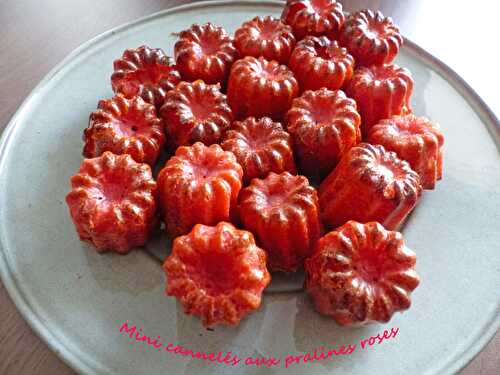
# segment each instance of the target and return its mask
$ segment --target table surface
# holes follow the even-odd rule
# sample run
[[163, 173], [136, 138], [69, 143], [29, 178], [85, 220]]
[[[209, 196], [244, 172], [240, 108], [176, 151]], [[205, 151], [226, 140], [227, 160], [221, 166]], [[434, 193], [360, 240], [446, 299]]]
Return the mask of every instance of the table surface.
[[[0, 7], [0, 133], [24, 99], [49, 70], [80, 44], [109, 29], [142, 16], [189, 1], [185, 0], [110, 0], [104, 1], [76, 0], [69, 2], [62, 0], [2, 0]], [[486, 0], [474, 1], [475, 10], [470, 9], [470, 2], [451, 0], [432, 1], [428, 0], [344, 0], [346, 11], [364, 8], [380, 9], [384, 14], [392, 16], [401, 27], [406, 36], [445, 62], [464, 78], [477, 91], [496, 114], [500, 116], [498, 94], [490, 73], [497, 71], [493, 65], [498, 61], [497, 22], [494, 18], [500, 7], [497, 2]], [[32, 331], [12, 303], [2, 283], [0, 284], [0, 374], [74, 374], [72, 370], [59, 359]], [[497, 375], [500, 368], [500, 332], [488, 345], [460, 374], [465, 375]]]

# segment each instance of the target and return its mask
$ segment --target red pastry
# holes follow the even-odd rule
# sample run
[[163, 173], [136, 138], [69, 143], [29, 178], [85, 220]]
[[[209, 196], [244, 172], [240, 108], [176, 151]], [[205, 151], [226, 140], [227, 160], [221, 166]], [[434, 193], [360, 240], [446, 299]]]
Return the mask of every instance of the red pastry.
[[340, 43], [348, 49], [355, 59], [357, 66], [365, 66], [387, 64], [391, 63], [396, 56], [403, 41], [399, 28], [395, 25], [390, 17], [385, 18], [380, 11], [374, 12], [370, 10], [361, 10], [350, 15], [346, 20], [341, 31], [339, 39]]
[[360, 142], [361, 138], [360, 127], [360, 116], [357, 111], [355, 101], [346, 97], [343, 91], [331, 91], [324, 88], [317, 91], [306, 91], [301, 97], [294, 100], [292, 107], [288, 112], [286, 116], [287, 129], [294, 139], [296, 154], [301, 172], [310, 177], [324, 177], [336, 166], [342, 156], [353, 146]]
[[174, 155], [166, 164], [158, 176], [158, 185], [163, 218], [169, 234], [175, 236], [188, 233], [196, 223], [214, 225], [221, 221], [229, 221], [231, 211], [237, 203], [237, 197], [242, 185], [243, 170], [232, 153], [223, 151], [219, 145], [206, 146], [199, 142], [189, 147], [179, 147]]
[[441, 179], [442, 175], [444, 137], [438, 126], [425, 117], [417, 117], [411, 114], [404, 116], [394, 116], [389, 119], [383, 120], [371, 128], [368, 137], [368, 142], [384, 146], [387, 150], [396, 152], [400, 158], [406, 160], [411, 166], [420, 176], [422, 186], [426, 189], [434, 189], [437, 180]]
[[226, 95], [220, 93], [220, 85], [208, 85], [199, 80], [192, 83], [182, 82], [176, 88], [168, 93], [165, 102], [160, 111], [165, 124], [165, 128], [169, 145], [175, 148], [179, 146], [190, 145], [199, 141], [207, 145], [218, 142], [226, 129], [230, 127], [233, 117], [232, 111], [227, 102]]
[[385, 150], [383, 146], [362, 143], [349, 150], [332, 173], [321, 184], [319, 190], [319, 200], [323, 224], [331, 229], [341, 226], [351, 219], [363, 223], [371, 221], [378, 221], [388, 230], [397, 230], [420, 199], [422, 189], [418, 174], [412, 170], [407, 162], [399, 159], [396, 154]]
[[257, 120], [253, 117], [251, 117], [242, 122], [234, 122], [230, 130], [226, 132], [221, 146], [224, 150], [233, 152], [244, 171], [244, 181], [246, 185], [254, 178], [265, 178], [269, 172], [280, 173], [286, 171], [296, 174], [296, 169], [294, 161], [290, 134], [285, 131], [280, 123], [273, 122], [270, 118], [265, 117]]
[[81, 240], [87, 241], [93, 244], [99, 252], [113, 251], [122, 254], [128, 253], [132, 248], [145, 245], [151, 232], [157, 223], [155, 198], [157, 185], [152, 176], [151, 170], [148, 165], [135, 162], [130, 155], [116, 155], [110, 152], [104, 152], [100, 157], [83, 160], [78, 174], [71, 177], [72, 191], [65, 197], [72, 219]]
[[324, 35], [332, 39], [336, 39], [343, 24], [345, 19], [341, 3], [331, 0], [288, 0], [281, 17], [285, 22], [293, 27], [295, 37], [299, 40], [308, 35], [320, 36]]
[[362, 132], [365, 137], [372, 126], [381, 120], [396, 115], [405, 115], [412, 112], [411, 102], [410, 101], [413, 90], [413, 80], [410, 71], [404, 68], [401, 68], [396, 65], [385, 65], [381, 66], [362, 67], [355, 70], [353, 77], [346, 87], [346, 94], [350, 97], [356, 100], [362, 119]]
[[258, 118], [266, 116], [279, 121], [290, 107], [293, 99], [298, 95], [299, 87], [297, 82], [292, 72], [289, 68], [274, 61], [268, 61], [261, 57], [257, 59], [253, 57], [248, 56], [243, 59], [237, 61], [232, 67], [229, 80], [227, 93], [229, 103], [237, 119], [244, 119], [247, 117], [253, 116]]
[[314, 255], [305, 262], [306, 275], [305, 288], [313, 300], [317, 311], [332, 318], [340, 325], [360, 325], [376, 322], [388, 322], [395, 312], [409, 309], [411, 304], [410, 293], [419, 285], [419, 277], [415, 271], [416, 257], [415, 253], [406, 247], [401, 233], [386, 230], [377, 221], [363, 224], [353, 221], [349, 222], [321, 238], [317, 243]]
[[127, 99], [119, 95], [113, 98], [99, 101], [98, 109], [90, 115], [88, 128], [84, 130], [84, 137], [85, 145], [83, 151], [83, 155], [88, 158], [100, 156], [104, 151], [110, 151], [116, 154], [129, 154], [138, 162], [153, 165], [158, 157], [165, 140], [162, 121], [157, 117], [155, 106], [146, 102], [139, 96]]
[[272, 172], [264, 179], [253, 179], [250, 186], [241, 191], [239, 199], [240, 217], [244, 227], [254, 233], [261, 247], [268, 252], [268, 268], [273, 271], [279, 271], [292, 272], [303, 266], [304, 259], [312, 254], [315, 241], [321, 236], [318, 201], [316, 191], [304, 176], [294, 176], [287, 172], [276, 174]]
[[259, 57], [263, 57], [268, 60], [273, 60], [277, 61], [281, 64], [287, 64], [291, 53], [295, 45], [295, 39], [291, 27], [280, 20], [270, 16], [254, 17], [251, 21], [244, 22], [241, 27], [236, 30], [235, 34], [234, 43], [236, 48], [239, 52], [240, 57], [248, 56]]
[[331, 40], [326, 37], [307, 37], [298, 43], [291, 56], [289, 66], [297, 79], [300, 87], [302, 91], [311, 90], [316, 90], [324, 87], [333, 90], [340, 89], [344, 83], [350, 80], [353, 74], [354, 64], [354, 59], [345, 48], [341, 48], [336, 41]]
[[194, 81], [200, 79], [209, 84], [213, 84], [220, 83], [223, 87], [227, 80], [231, 66], [238, 56], [237, 50], [234, 48], [233, 39], [222, 27], [218, 27], [210, 23], [202, 25], [194, 24], [188, 30], [182, 31], [179, 35], [179, 39], [174, 46], [176, 63], [183, 79], [187, 81]]
[[122, 57], [114, 62], [114, 71], [111, 77], [113, 91], [130, 98], [139, 95], [147, 102], [154, 105], [159, 109], [165, 98], [166, 93], [177, 85], [181, 80], [180, 75], [174, 64], [174, 60], [163, 53], [162, 49], [153, 49], [146, 46], [142, 46], [136, 49], [125, 50]]
[[163, 266], [167, 279], [166, 291], [168, 295], [176, 297], [181, 303], [186, 314], [198, 316], [202, 320], [203, 326], [209, 327], [218, 324], [237, 325], [244, 316], [258, 309], [261, 303], [262, 293], [269, 283], [271, 278], [266, 268], [266, 253], [260, 248], [256, 246], [253, 236], [250, 232], [239, 230], [229, 223], [222, 222], [214, 226], [196, 225], [191, 232], [187, 235], [176, 238], [173, 245], [172, 254], [168, 257]]

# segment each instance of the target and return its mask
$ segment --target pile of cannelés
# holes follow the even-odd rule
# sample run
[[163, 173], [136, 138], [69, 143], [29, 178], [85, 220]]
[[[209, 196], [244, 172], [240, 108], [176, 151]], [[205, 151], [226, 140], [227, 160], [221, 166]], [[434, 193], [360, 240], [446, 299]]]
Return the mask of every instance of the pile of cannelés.
[[[84, 132], [83, 163], [71, 180], [71, 192], [65, 198], [80, 238], [93, 244], [99, 252], [112, 251], [123, 254], [143, 245], [162, 225], [173, 240], [172, 250], [163, 265], [167, 280], [166, 293], [179, 299], [186, 313], [198, 316], [206, 327], [221, 324], [234, 325], [260, 306], [263, 292], [270, 282], [270, 272], [292, 272], [305, 269], [305, 290], [311, 297], [317, 311], [344, 325], [358, 325], [377, 321], [386, 323], [395, 312], [410, 308], [410, 295], [419, 283], [415, 253], [406, 247], [402, 234], [397, 231], [418, 202], [424, 189], [433, 189], [442, 175], [444, 137], [435, 123], [412, 112], [411, 101], [413, 81], [410, 71], [392, 63], [403, 41], [398, 26], [379, 12], [364, 10], [345, 15], [340, 3], [332, 0], [288, 0], [280, 18], [269, 16], [254, 18], [242, 24], [231, 37], [223, 28], [212, 24], [194, 25], [179, 33], [172, 59], [161, 50], [144, 46], [126, 51], [115, 61], [111, 82], [115, 97], [100, 100]], [[153, 173], [162, 154], [167, 160], [157, 175]]]

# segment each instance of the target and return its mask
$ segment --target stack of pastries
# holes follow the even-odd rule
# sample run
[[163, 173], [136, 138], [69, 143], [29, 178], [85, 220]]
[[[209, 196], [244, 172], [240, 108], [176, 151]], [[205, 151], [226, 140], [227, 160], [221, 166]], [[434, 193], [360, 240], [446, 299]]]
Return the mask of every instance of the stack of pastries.
[[[179, 33], [172, 59], [160, 49], [143, 46], [125, 51], [115, 62], [111, 82], [115, 97], [100, 101], [84, 132], [84, 160], [78, 173], [71, 178], [71, 190], [66, 200], [80, 238], [93, 244], [99, 252], [113, 251], [122, 254], [144, 245], [155, 231], [162, 227], [173, 239], [173, 246], [163, 265], [167, 281], [166, 293], [179, 299], [186, 313], [198, 316], [206, 327], [221, 324], [237, 325], [244, 316], [259, 308], [272, 271], [290, 273], [305, 269], [305, 291], [310, 295], [317, 311], [346, 326], [389, 321], [394, 313], [410, 308], [410, 294], [419, 285], [415, 253], [406, 246], [399, 229], [420, 200], [423, 189], [433, 189], [442, 176], [444, 138], [437, 124], [412, 112], [411, 99], [414, 83], [410, 71], [393, 63], [403, 42], [399, 27], [381, 13], [365, 9], [345, 16], [340, 3], [333, 0], [288, 0], [281, 17], [256, 17], [243, 23], [232, 35], [214, 24], [194, 25]], [[152, 172], [163, 154], [169, 158], [156, 176]]]

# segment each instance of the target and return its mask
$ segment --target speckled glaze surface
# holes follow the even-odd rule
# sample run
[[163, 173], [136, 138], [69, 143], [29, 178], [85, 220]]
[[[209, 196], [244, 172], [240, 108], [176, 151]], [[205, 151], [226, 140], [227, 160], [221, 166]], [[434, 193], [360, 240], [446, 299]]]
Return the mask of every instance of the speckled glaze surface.
[[486, 343], [500, 326], [500, 263], [498, 223], [500, 219], [500, 133], [498, 121], [459, 77], [416, 46], [407, 41], [395, 62], [411, 70], [416, 83], [412, 103], [415, 112], [439, 122], [446, 137], [444, 177], [433, 192], [426, 191], [420, 204], [410, 217], [403, 230], [408, 246], [417, 253], [417, 271], [421, 277], [421, 284], [412, 295], [413, 305], [407, 313], [395, 315], [389, 324], [345, 329], [316, 313], [305, 294], [297, 292], [302, 279], [275, 277], [259, 311], [243, 320], [238, 328], [217, 328], [213, 331], [204, 330], [197, 319], [184, 315], [175, 299], [164, 296], [164, 276], [159, 263], [169, 252], [166, 237], [155, 238], [145, 250], [133, 251], [129, 256], [101, 255], [78, 239], [63, 199], [69, 190], [69, 177], [77, 171], [81, 160], [82, 132], [99, 99], [113, 96], [109, 82], [113, 62], [124, 50], [145, 44], [163, 48], [171, 55], [176, 38], [170, 33], [185, 29], [195, 22], [213, 22], [232, 32], [244, 21], [258, 15], [280, 15], [282, 3], [275, 1], [216, 1], [167, 10], [111, 31], [90, 41], [75, 51], [48, 75], [26, 100], [4, 132], [0, 146], [0, 272], [4, 283], [19, 309], [37, 333], [67, 362], [79, 372], [91, 374], [227, 374], [231, 373], [262, 374], [266, 369], [241, 365], [235, 368], [152, 350], [141, 344], [130, 345], [128, 338], [118, 332], [124, 321], [140, 326], [145, 334], [198, 351], [209, 352], [230, 351], [242, 357], [300, 355], [320, 347], [329, 348], [351, 343], [394, 327], [400, 328], [397, 337], [369, 350], [359, 350], [350, 355], [316, 363], [274, 367], [270, 372], [288, 374], [453, 374], [465, 365]]

